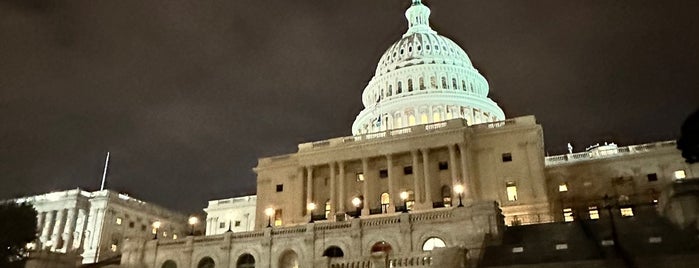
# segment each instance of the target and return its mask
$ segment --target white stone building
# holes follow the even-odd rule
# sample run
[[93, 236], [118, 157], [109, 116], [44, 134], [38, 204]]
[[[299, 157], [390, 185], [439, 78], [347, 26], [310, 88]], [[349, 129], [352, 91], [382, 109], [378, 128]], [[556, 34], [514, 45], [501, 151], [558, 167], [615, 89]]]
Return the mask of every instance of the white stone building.
[[207, 213], [206, 222], [206, 235], [218, 235], [229, 231], [234, 232], [252, 231], [254, 228], [257, 196], [252, 195], [218, 200], [212, 200], [208, 202], [208, 207], [203, 210]]
[[162, 238], [171, 239], [184, 238], [189, 232], [186, 216], [155, 205], [138, 200], [124, 194], [120, 194], [109, 190], [90, 192], [78, 189], [55, 192], [16, 199], [15, 202], [31, 204], [37, 211], [37, 221], [38, 239], [35, 243], [35, 249], [63, 253], [80, 253], [83, 259], [83, 263], [93, 263], [119, 255], [125, 239], [138, 238], [152, 239], [154, 235], [153, 223], [157, 221], [161, 223], [158, 234]]
[[606, 196], [618, 200], [620, 215], [631, 218], [634, 203], [654, 204], [654, 194], [678, 179], [699, 176], [699, 165], [689, 165], [684, 162], [672, 141], [624, 147], [607, 146], [590, 151], [547, 157], [544, 153], [543, 129], [532, 116], [505, 119], [502, 110], [489, 98], [487, 81], [475, 70], [465, 52], [455, 43], [431, 29], [429, 25], [429, 9], [418, 0], [414, 0], [406, 13], [409, 29], [381, 58], [376, 72], [361, 96], [365, 107], [352, 126], [352, 136], [299, 144], [297, 153], [261, 158], [254, 170], [257, 175], [257, 196], [253, 231], [231, 232], [203, 237], [189, 237], [185, 240], [130, 240], [124, 249], [121, 266], [165, 268], [258, 267], [281, 268], [314, 267], [476, 267], [486, 246], [500, 243], [505, 224], [520, 225], [575, 220], [573, 212], [591, 219], [600, 214], [600, 200]]

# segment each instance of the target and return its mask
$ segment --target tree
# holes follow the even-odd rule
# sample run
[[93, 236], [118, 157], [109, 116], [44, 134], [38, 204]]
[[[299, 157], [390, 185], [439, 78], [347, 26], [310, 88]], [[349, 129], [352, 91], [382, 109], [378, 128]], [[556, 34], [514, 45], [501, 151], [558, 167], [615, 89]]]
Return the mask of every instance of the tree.
[[23, 267], [22, 263], [24, 259], [26, 251], [26, 245], [35, 240], [36, 236], [37, 217], [37, 213], [31, 205], [27, 204], [19, 204], [12, 202], [0, 204], [0, 267]]
[[698, 110], [688, 116], [681, 128], [681, 135], [679, 139], [676, 147], [682, 151], [682, 155], [685, 159], [690, 164], [699, 162], [699, 110]]

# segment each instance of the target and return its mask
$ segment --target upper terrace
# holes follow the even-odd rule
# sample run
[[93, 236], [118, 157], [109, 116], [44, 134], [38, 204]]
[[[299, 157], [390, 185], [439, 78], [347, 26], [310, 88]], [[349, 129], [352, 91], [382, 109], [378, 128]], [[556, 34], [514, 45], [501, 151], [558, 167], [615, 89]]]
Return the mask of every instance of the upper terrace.
[[676, 141], [663, 141], [661, 142], [649, 143], [645, 144], [635, 145], [605, 149], [596, 149], [583, 152], [551, 156], [545, 157], [545, 166], [554, 166], [592, 160], [613, 158], [617, 157], [654, 152], [671, 148], [676, 148]]

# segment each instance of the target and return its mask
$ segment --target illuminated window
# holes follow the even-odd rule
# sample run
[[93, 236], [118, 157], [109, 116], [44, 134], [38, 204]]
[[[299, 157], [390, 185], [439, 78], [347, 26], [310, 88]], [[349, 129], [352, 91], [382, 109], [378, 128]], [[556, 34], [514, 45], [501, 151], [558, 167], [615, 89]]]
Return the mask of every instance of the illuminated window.
[[380, 201], [382, 212], [383, 213], [388, 213], [388, 208], [390, 201], [390, 195], [387, 193], [382, 193], [380, 196]]
[[428, 239], [423, 243], [422, 251], [431, 251], [435, 248], [442, 248], [446, 247], [446, 246], [445, 242], [441, 239], [436, 237], [432, 237]]
[[356, 181], [361, 182], [365, 180], [364, 174], [362, 173], [357, 173], [356, 176]]
[[110, 249], [111, 249], [112, 252], [116, 252], [118, 249], [118, 245], [114, 244], [112, 244]]
[[561, 244], [556, 244], [555, 247], [556, 250], [566, 250], [568, 249], [568, 245], [565, 243], [559, 243]]
[[411, 114], [408, 118], [408, 125], [411, 126], [416, 125], [416, 120], [415, 116]]
[[517, 201], [517, 188], [515, 183], [513, 182], [507, 182], [506, 186], [506, 190], [508, 198], [508, 201]]
[[567, 184], [565, 183], [561, 183], [563, 184], [559, 184], [558, 190], [560, 191], [558, 192], [567, 192], [568, 190]]
[[405, 202], [406, 206], [406, 210], [412, 211], [413, 207], [415, 203], [414, 199], [415, 201], [414, 191], [408, 190], [407, 193], [408, 193], [408, 197]]
[[167, 232], [163, 232], [163, 237], [167, 237], [168, 235], [168, 233]]
[[678, 170], [674, 172], [674, 175], [675, 179], [684, 179], [686, 178], [686, 174], [684, 170]]
[[331, 206], [330, 200], [327, 200], [325, 204], [325, 216], [327, 220], [330, 216]]
[[275, 210], [274, 222], [274, 226], [281, 226], [282, 224], [282, 210], [280, 209], [276, 209], [278, 210]]
[[428, 117], [426, 113], [422, 113], [421, 116], [421, 123], [423, 124], [428, 123]]
[[594, 220], [595, 219], [599, 219], [599, 211], [596, 206], [593, 206], [588, 208], [589, 212], [589, 218]]
[[513, 247], [512, 249], [512, 253], [522, 253], [524, 250], [524, 248], [522, 247]]
[[433, 114], [433, 122], [437, 122], [441, 121], [441, 115], [439, 111], [435, 111]]
[[117, 225], [121, 225], [122, 223], [122, 218], [117, 217], [115, 222]]
[[177, 234], [173, 234], [173, 238], [174, 240], [178, 239], [178, 235]]
[[565, 208], [563, 209], [564, 221], [566, 222], [570, 222], [574, 221], [572, 209], [570, 208]]
[[626, 217], [630, 217], [634, 216], [633, 209], [629, 207], [625, 208], [621, 208], [620, 210], [621, 216]]

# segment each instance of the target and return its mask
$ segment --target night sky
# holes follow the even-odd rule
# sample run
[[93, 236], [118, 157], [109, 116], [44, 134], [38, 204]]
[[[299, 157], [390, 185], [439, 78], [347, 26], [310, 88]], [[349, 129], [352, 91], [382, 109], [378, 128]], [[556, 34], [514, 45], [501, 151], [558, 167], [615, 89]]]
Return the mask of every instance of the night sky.
[[[361, 93], [373, 74], [380, 56], [408, 28], [403, 13], [409, 5], [409, 0], [226, 0], [94, 1], [0, 0], [0, 199], [74, 188], [98, 190], [106, 151], [113, 153], [107, 187], [183, 212], [201, 212], [207, 201], [254, 192], [256, 158], [295, 152], [299, 143], [351, 135], [350, 127], [361, 106]], [[564, 153], [569, 141], [579, 150], [598, 142], [611, 141], [626, 145], [678, 138], [681, 123], [699, 104], [699, 1], [611, 0], [562, 1], [558, 0], [434, 0], [425, 2], [432, 10], [432, 28], [460, 44], [492, 86], [490, 95], [510, 117], [534, 115], [543, 127], [548, 154]]]

